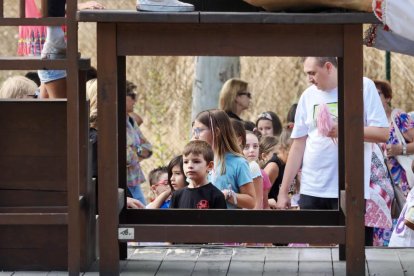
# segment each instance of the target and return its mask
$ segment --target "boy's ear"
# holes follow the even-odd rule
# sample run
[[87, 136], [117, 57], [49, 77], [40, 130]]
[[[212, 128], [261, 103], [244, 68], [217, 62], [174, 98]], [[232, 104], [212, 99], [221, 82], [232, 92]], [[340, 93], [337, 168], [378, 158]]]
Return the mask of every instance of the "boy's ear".
[[207, 165], [207, 171], [210, 172], [214, 167], [214, 161], [210, 161]]

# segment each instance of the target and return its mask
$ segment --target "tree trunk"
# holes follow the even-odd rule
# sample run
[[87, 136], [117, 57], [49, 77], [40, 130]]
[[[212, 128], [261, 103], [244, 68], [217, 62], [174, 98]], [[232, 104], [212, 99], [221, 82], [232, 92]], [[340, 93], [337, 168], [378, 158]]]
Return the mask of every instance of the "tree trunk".
[[218, 107], [219, 94], [224, 82], [233, 77], [240, 77], [240, 57], [213, 57], [199, 56], [196, 60], [195, 80], [193, 85], [192, 116], [192, 122], [196, 115], [201, 111]]

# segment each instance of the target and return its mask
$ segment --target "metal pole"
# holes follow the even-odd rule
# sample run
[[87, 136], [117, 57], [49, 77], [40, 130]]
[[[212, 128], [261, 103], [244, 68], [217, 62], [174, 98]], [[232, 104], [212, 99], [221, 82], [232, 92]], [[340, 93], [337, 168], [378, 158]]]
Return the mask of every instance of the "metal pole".
[[386, 75], [386, 80], [390, 82], [391, 82], [391, 53], [388, 51], [386, 51], [385, 54], [385, 59]]

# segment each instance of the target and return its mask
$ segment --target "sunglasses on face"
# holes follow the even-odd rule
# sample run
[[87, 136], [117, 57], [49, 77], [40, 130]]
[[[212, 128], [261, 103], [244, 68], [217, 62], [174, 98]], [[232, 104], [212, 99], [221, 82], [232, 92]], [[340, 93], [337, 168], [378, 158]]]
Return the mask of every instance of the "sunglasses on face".
[[132, 100], [136, 100], [136, 94], [132, 93], [128, 93], [130, 94], [127, 94], [127, 96], [131, 97]]
[[238, 92], [237, 95], [240, 96], [246, 95], [250, 100], [252, 96], [250, 92], [246, 92], [242, 91], [243, 92]]

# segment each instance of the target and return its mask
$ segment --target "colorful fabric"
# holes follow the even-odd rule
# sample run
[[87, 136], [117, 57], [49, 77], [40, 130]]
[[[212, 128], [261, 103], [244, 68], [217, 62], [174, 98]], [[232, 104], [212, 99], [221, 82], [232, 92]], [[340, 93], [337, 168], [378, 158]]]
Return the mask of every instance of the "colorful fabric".
[[380, 148], [375, 144], [373, 144], [372, 160], [371, 165], [371, 172], [369, 192], [370, 192], [370, 199], [366, 199], [365, 227], [373, 227], [384, 228], [388, 229], [392, 227], [391, 210], [391, 206], [394, 195], [392, 185], [390, 180], [388, 174]]
[[389, 246], [394, 247], [414, 247], [414, 230], [410, 229], [404, 222], [404, 219], [408, 210], [414, 206], [414, 190], [411, 190], [407, 197], [407, 200], [399, 217], [397, 221], [396, 227], [394, 229], [391, 237]]
[[366, 31], [364, 35], [364, 45], [370, 47], [374, 47], [381, 50], [385, 50], [414, 56], [414, 41], [401, 36], [391, 31], [387, 26], [380, 24], [372, 24]]
[[127, 186], [132, 187], [138, 185], [142, 183], [146, 180], [143, 172], [141, 168], [138, 154], [141, 150], [141, 144], [142, 140], [140, 136], [143, 135], [142, 134], [137, 124], [130, 121], [127, 115], [126, 130], [127, 142], [126, 146], [127, 154]]
[[[39, 56], [46, 38], [46, 26], [19, 26], [18, 50], [17, 54], [20, 56], [26, 56], [31, 55], [35, 56]], [[36, 5], [35, 0], [25, 0], [25, 12], [26, 18], [38, 18], [42, 17], [40, 12]]]
[[[391, 164], [391, 173], [393, 177], [395, 183], [400, 186], [405, 196], [407, 196], [410, 190], [410, 188], [407, 180], [405, 171], [402, 167], [398, 162], [396, 158], [390, 156], [389, 161], [390, 166]], [[409, 129], [414, 128], [414, 122], [409, 114], [401, 111], [397, 113], [397, 114], [395, 123], [403, 134], [409, 130]], [[390, 129], [390, 136], [387, 144], [399, 144], [398, 140], [396, 137], [395, 130], [393, 124], [391, 124]]]
[[414, 6], [414, 2], [411, 0], [374, 0], [373, 3], [373, 11], [376, 16], [384, 25], [388, 26], [391, 31], [397, 34], [410, 40], [414, 40], [414, 31], [412, 27], [414, 24], [414, 16], [413, 18], [412, 13]]

